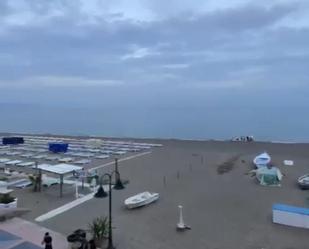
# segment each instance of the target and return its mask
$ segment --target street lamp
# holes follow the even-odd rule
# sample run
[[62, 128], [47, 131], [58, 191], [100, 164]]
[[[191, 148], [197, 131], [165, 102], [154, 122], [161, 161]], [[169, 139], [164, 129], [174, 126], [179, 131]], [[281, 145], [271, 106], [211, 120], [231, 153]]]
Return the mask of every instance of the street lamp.
[[114, 169], [115, 175], [115, 182], [114, 189], [115, 189], [119, 190], [124, 189], [123, 183], [122, 182], [120, 178], [120, 174], [118, 168], [118, 158], [115, 158], [115, 171]]
[[[112, 232], [112, 180], [113, 174], [116, 174], [117, 175], [116, 179], [117, 179], [114, 185], [114, 189], [119, 190], [124, 189], [124, 187], [121, 181], [119, 172], [118, 171], [114, 171], [111, 173], [106, 173], [100, 177], [100, 186], [97, 192], [94, 196], [94, 197], [99, 198], [103, 198], [109, 196], [109, 225], [108, 244], [107, 249], [115, 249], [114, 245], [113, 247]], [[109, 193], [108, 195], [104, 190], [103, 185], [103, 181], [104, 177], [108, 177]]]

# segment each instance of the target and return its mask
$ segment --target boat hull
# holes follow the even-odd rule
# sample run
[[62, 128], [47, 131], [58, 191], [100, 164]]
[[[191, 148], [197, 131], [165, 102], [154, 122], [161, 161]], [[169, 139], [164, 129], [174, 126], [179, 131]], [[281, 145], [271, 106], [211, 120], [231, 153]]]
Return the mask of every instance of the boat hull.
[[137, 197], [134, 196], [129, 198], [125, 200], [125, 205], [128, 209], [132, 209], [144, 206], [156, 201], [159, 199], [159, 194], [157, 193], [152, 193], [150, 197], [146, 199], [135, 200], [133, 199], [138, 198], [139, 195], [136, 195]]
[[307, 175], [305, 175], [298, 178], [298, 184], [300, 189], [305, 190], [309, 190], [309, 174]]
[[271, 157], [266, 153], [263, 153], [255, 157], [253, 161], [254, 165], [258, 168], [267, 166], [271, 161]]

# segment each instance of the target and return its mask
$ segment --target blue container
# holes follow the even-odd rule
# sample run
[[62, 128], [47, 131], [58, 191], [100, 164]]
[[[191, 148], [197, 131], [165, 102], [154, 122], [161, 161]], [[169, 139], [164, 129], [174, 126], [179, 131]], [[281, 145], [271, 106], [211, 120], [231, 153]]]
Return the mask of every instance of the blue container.
[[23, 144], [24, 142], [24, 138], [22, 137], [3, 137], [2, 140], [2, 144], [5, 145], [10, 145]]
[[49, 151], [53, 152], [54, 153], [63, 153], [67, 152], [68, 148], [68, 144], [66, 143], [49, 143]]

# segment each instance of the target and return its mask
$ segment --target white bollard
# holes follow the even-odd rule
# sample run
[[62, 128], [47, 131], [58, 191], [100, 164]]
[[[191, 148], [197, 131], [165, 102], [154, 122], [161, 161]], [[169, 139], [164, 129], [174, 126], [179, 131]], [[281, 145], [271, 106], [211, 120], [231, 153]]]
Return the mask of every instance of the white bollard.
[[79, 198], [78, 187], [78, 181], [76, 180], [75, 184], [75, 188], [76, 192], [75, 190], [75, 195], [76, 199]]
[[92, 182], [90, 183], [92, 187], [94, 194], [96, 191], [96, 180], [94, 178], [90, 181]]
[[183, 220], [182, 208], [184, 208], [180, 205], [178, 206], [179, 210], [179, 221], [177, 225], [177, 228], [180, 229], [185, 229], [186, 227]]

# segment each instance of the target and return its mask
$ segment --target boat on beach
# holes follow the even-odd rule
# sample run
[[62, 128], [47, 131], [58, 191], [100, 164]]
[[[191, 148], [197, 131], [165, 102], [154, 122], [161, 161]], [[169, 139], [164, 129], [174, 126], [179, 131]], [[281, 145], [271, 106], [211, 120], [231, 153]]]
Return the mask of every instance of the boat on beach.
[[128, 198], [124, 201], [125, 206], [129, 209], [131, 209], [147, 205], [159, 199], [159, 194], [157, 193], [153, 193], [146, 191], [147, 192], [143, 192]]
[[257, 168], [268, 166], [266, 165], [269, 164], [271, 160], [271, 159], [270, 155], [266, 152], [260, 154], [254, 158], [253, 162]]
[[309, 188], [309, 174], [305, 174], [307, 175], [304, 175], [298, 178], [298, 184], [300, 188], [304, 190], [308, 190]]
[[254, 141], [254, 137], [252, 136], [235, 136], [237, 137], [233, 137], [231, 140], [231, 141], [236, 142], [252, 142]]

